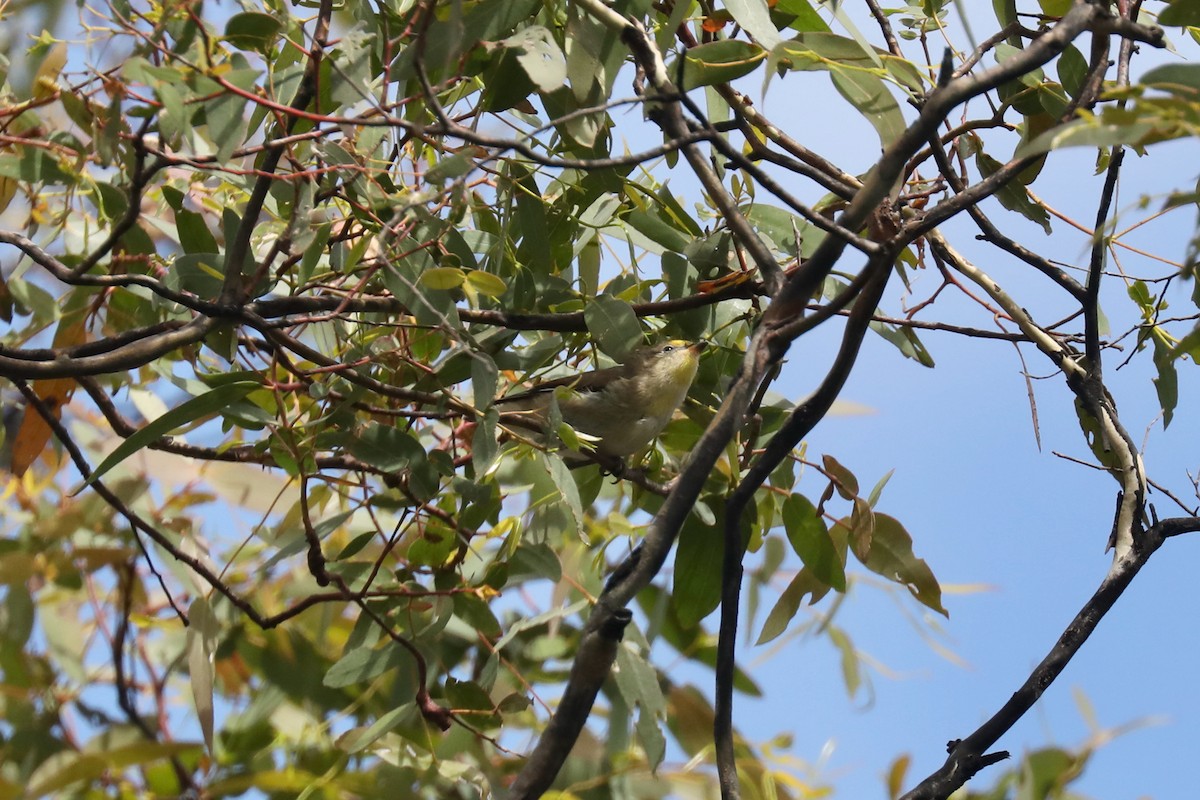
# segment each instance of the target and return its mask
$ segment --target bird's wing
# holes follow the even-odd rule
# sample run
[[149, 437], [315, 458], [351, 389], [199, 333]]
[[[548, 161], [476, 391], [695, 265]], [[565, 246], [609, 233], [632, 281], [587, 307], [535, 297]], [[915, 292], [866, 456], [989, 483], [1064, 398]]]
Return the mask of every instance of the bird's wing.
[[498, 399], [496, 403], [503, 403], [523, 400], [562, 387], [569, 387], [578, 392], [596, 391], [615, 378], [625, 377], [626, 367], [622, 365], [591, 371], [582, 374], [538, 382], [536, 386], [528, 390], [506, 395]]

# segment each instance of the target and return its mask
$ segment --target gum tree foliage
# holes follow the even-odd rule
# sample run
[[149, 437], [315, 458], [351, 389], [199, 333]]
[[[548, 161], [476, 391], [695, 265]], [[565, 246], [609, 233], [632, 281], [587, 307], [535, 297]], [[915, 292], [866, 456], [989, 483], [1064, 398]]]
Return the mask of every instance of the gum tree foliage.
[[[1192, 509], [1161, 521], [1147, 503], [1147, 482], [1157, 478], [1186, 498], [1195, 486], [1148, 472], [1117, 410], [1100, 285], [1118, 286], [1134, 317], [1122, 357], [1152, 360], [1164, 427], [1176, 409], [1177, 368], [1200, 349], [1195, 296], [1166, 312], [1167, 287], [1187, 287], [1198, 242], [1176, 242], [1126, 272], [1113, 190], [1166, 140], [1198, 135], [1200, 65], [1159, 55], [1170, 44], [1187, 53], [1200, 21], [1192, 3], [998, 0], [981, 39], [966, 35], [957, 5], [683, 0], [488, 0], [216, 5], [119, 0], [107, 6], [0, 6], [8, 37], [0, 111], [0, 221], [7, 483], [0, 616], [0, 795], [362, 797], [575, 797], [807, 797], [823, 791], [730, 727], [735, 702], [760, 690], [735, 664], [736, 647], [800, 629], [867, 573], [882, 576], [914, 605], [945, 613], [939, 584], [903, 524], [836, 453], [806, 454], [802, 441], [831, 408], [866, 336], [882, 335], [903, 356], [934, 365], [921, 337], [929, 329], [1016, 342], [1030, 369], [1068, 386], [1100, 480], [1114, 487], [1113, 566], [1088, 605], [1008, 704], [952, 748], [944, 769], [926, 778], [892, 770], [892, 796], [943, 797], [1002, 756], [992, 746], [1045, 688], [1164, 539], [1200, 527]], [[580, 441], [565, 425], [538, 433], [501, 416], [492, 401], [525, 381], [611, 363], [637, 344], [665, 337], [712, 341], [687, 404], [652, 450], [630, 463], [567, 469], [559, 450]], [[1064, 226], [1036, 196], [1038, 182], [1076, 180], [1066, 148], [1091, 148], [1104, 181], [1078, 262], [1051, 262], [1021, 220]], [[840, 166], [772, 114], [811, 87], [832, 84], [836, 101], [809, 114], [826, 125], [870, 125], [881, 146], [873, 164]], [[807, 398], [774, 381], [796, 339], [825, 325], [840, 339]], [[1081, 763], [1060, 753], [1034, 753], [988, 796], [1069, 781]], [[1175, 194], [1145, 203], [1141, 215], [1196, 213], [1189, 165]], [[848, 682], [857, 671], [850, 633], [828, 620], [818, 630], [845, 651]], [[965, 323], [938, 316], [950, 297], [971, 310]], [[693, 661], [712, 686], [663, 671]], [[1010, 288], [988, 273], [992, 262], [1024, 277]]]

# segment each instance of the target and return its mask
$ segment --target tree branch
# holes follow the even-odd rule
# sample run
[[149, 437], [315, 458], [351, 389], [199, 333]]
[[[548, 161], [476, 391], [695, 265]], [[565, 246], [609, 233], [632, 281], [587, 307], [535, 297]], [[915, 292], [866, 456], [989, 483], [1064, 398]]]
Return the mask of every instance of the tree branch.
[[903, 796], [900, 800], [944, 800], [995, 759], [985, 754], [1034, 704], [1065, 668], [1145, 564], [1166, 538], [1200, 530], [1200, 517], [1165, 519], [1148, 528], [1137, 549], [1127, 551], [1106, 575], [1093, 595], [1082, 607], [1045, 657], [1004, 705], [987, 721], [967, 737], [950, 743], [950, 755], [944, 765]]

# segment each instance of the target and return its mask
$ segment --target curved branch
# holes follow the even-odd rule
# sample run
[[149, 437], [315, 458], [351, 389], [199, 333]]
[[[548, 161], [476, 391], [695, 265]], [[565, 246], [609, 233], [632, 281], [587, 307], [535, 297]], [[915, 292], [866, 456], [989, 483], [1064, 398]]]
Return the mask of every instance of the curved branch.
[[840, 349], [824, 380], [810, 398], [795, 408], [761, 454], [752, 464], [728, 500], [726, 506], [720, 625], [717, 654], [714, 729], [718, 774], [723, 800], [735, 800], [740, 796], [735, 758], [732, 714], [736, 643], [745, 546], [742, 540], [741, 519], [756, 491], [799, 442], [827, 413], [840, 393], [856, 362], [864, 337], [890, 277], [895, 253], [889, 251], [873, 259], [863, 271], [866, 278], [853, 298], [854, 306], [846, 325]]
[[982, 768], [995, 761], [997, 754], [985, 754], [1034, 704], [1061, 673], [1152, 555], [1168, 537], [1200, 531], [1200, 517], [1163, 519], [1146, 530], [1138, 548], [1127, 552], [1107, 574], [1092, 597], [1085, 603], [1045, 657], [1004, 705], [989, 719], [967, 737], [950, 743], [950, 756], [940, 768], [903, 796], [900, 800], [943, 800], [967, 782]]
[[140, 367], [175, 350], [199, 341], [220, 324], [219, 320], [203, 317], [199, 317], [177, 329], [153, 333], [142, 338], [117, 344], [106, 351], [95, 355], [72, 355], [76, 351], [86, 349], [82, 347], [64, 350], [32, 351], [49, 357], [43, 358], [28, 358], [29, 351], [20, 351], [20, 358], [0, 349], [0, 376], [12, 379], [40, 379], [91, 376], [121, 372]]
[[[983, 71], [955, 78], [929, 94], [917, 119], [888, 147], [839, 221], [844, 228], [855, 230], [861, 227], [884, 199], [894, 192], [902, 178], [906, 163], [933, 136], [953, 108], [1047, 63], [1062, 52], [1073, 40], [1108, 16], [1107, 10], [1096, 3], [1078, 3], [1050, 31], [1033, 41], [1016, 56]], [[802, 270], [797, 271], [786, 284], [766, 324], [775, 324], [797, 314], [844, 251], [845, 243], [835, 237], [825, 237]]]

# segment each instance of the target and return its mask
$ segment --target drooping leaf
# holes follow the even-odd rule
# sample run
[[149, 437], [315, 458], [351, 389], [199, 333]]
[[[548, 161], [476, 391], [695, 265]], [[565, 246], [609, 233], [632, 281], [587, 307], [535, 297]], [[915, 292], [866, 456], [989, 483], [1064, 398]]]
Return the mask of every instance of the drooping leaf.
[[901, 523], [890, 515], [875, 513], [874, 518], [874, 529], [870, 549], [863, 563], [867, 568], [888, 579], [906, 586], [916, 599], [928, 608], [948, 617], [948, 612], [942, 604], [940, 585], [926, 562], [914, 555], [912, 538]]
[[822, 456], [823, 467], [830, 476], [838, 492], [844, 499], [853, 500], [859, 494], [859, 483], [857, 477], [847, 468], [832, 456], [827, 454]]
[[836, 647], [840, 655], [840, 662], [843, 680], [848, 696], [854, 698], [862, 684], [862, 676], [860, 668], [860, 660], [852, 642], [846, 632], [840, 626], [832, 625], [827, 630], [830, 640]]
[[809, 0], [779, 0], [772, 7], [772, 16], [780, 18], [782, 22], [792, 29], [801, 32], [830, 32], [830, 27], [814, 8]]
[[608, 295], [600, 295], [587, 303], [584, 312], [584, 318], [591, 336], [603, 350], [615, 356], [622, 356], [643, 342], [643, 338], [639, 322], [635, 312], [629, 303]]
[[809, 605], [813, 605], [825, 596], [831, 589], [829, 584], [817, 578], [811, 570], [805, 567], [792, 580], [782, 593], [766, 619], [756, 643], [760, 645], [770, 642], [786, 631], [788, 625], [798, 612], [805, 597], [810, 596]]
[[533, 25], [504, 40], [505, 45], [521, 51], [517, 58], [518, 62], [541, 92], [552, 92], [563, 86], [567, 78], [567, 66], [566, 57], [548, 29], [539, 25]]
[[819, 580], [838, 591], [846, 591], [845, 570], [824, 522], [818, 515], [815, 507], [804, 495], [792, 494], [785, 500], [782, 510], [783, 522], [788, 539], [794, 551]]
[[283, 27], [281, 22], [272, 15], [260, 12], [244, 11], [231, 16], [225, 24], [225, 38], [235, 47], [245, 50], [255, 50], [263, 53], [267, 53]]
[[350, 439], [348, 447], [350, 453], [366, 463], [385, 471], [393, 472], [424, 462], [426, 458], [426, 451], [412, 435], [398, 427], [375, 422], [371, 422], [359, 431]]
[[193, 397], [144, 426], [123, 441], [97, 466], [76, 492], [90, 485], [120, 463], [152, 442], [184, 426], [218, 413], [229, 405], [241, 399], [260, 386], [259, 382], [247, 380], [237, 380], [217, 387], [203, 394]]
[[1169, 5], [1158, 14], [1158, 24], [1174, 26], [1200, 26], [1200, 7], [1190, 0], [1169, 0]]
[[189, 616], [187, 662], [194, 706], [208, 752], [213, 753], [214, 725], [214, 678], [213, 659], [220, 630], [220, 626], [206, 598], [198, 597], [192, 603], [188, 611]]
[[725, 0], [725, 7], [737, 23], [754, 38], [757, 43], [767, 50], [773, 49], [782, 39], [771, 19], [767, 0]]
[[695, 46], [686, 51], [682, 68], [675, 66], [674, 73], [681, 73], [681, 89], [688, 90], [731, 81], [752, 73], [767, 57], [767, 50], [757, 44], [733, 39], [727, 39]]
[[923, 366], [933, 368], [935, 363], [932, 357], [912, 328], [905, 326], [895, 326], [882, 322], [874, 321], [869, 324], [870, 328], [894, 346], [906, 357], [914, 360]]
[[704, 523], [692, 515], [681, 530], [675, 556], [673, 575], [672, 607], [680, 623], [686, 628], [694, 627], [717, 607], [720, 601], [722, 560], [724, 549], [724, 538], [720, 519], [711, 525]]
[[[1041, 205], [1033, 200], [1023, 185], [1014, 178], [1006, 182], [993, 196], [1007, 209], [1018, 213], [1041, 226], [1047, 235], [1052, 234], [1049, 212]], [[984, 179], [990, 177], [1002, 168], [1002, 164], [981, 151], [975, 160]], [[1039, 152], [1035, 148], [1028, 153]], [[1034, 141], [1039, 141], [1043, 137], [1039, 137]]]

